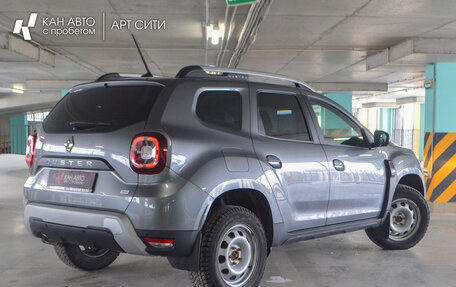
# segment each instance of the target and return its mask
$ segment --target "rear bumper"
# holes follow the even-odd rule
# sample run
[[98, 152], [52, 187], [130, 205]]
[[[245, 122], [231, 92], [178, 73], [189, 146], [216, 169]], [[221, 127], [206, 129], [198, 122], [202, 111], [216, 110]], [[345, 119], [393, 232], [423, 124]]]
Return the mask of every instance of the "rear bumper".
[[[107, 249], [122, 252], [132, 253], [131, 247], [129, 252], [120, 247], [116, 240], [112, 231], [105, 227], [99, 227], [93, 226], [81, 227], [65, 225], [44, 221], [35, 217], [29, 217], [29, 229], [34, 236], [41, 238], [45, 242], [51, 244], [62, 242], [78, 245], [88, 246], [103, 249]], [[199, 231], [158, 231], [136, 230], [138, 236], [144, 242], [145, 251], [150, 255], [173, 257], [187, 257], [193, 250]], [[173, 239], [174, 243], [173, 247], [168, 249], [154, 248], [147, 243], [143, 238], [150, 238]], [[135, 234], [130, 235], [135, 237]]]
[[131, 254], [146, 255], [150, 254], [146, 250], [147, 247], [137, 234], [133, 226], [128, 217], [123, 214], [112, 212], [61, 206], [33, 203], [28, 203], [24, 209], [24, 219], [27, 230], [34, 235], [40, 237], [42, 232], [48, 231], [54, 239], [59, 239], [62, 241], [69, 237], [68, 234], [78, 234], [77, 237], [84, 237], [81, 233], [86, 233], [85, 239], [89, 240], [93, 237], [95, 232], [95, 238], [103, 232], [101, 238], [107, 238], [112, 237], [117, 245], [124, 251]]
[[41, 237], [44, 242], [51, 244], [59, 242], [63, 242], [78, 245], [88, 246], [102, 249], [115, 250], [113, 251], [125, 252], [116, 242], [110, 230], [92, 227], [88, 228], [77, 227], [58, 224], [46, 222], [35, 218], [30, 218], [30, 228], [32, 233], [37, 237]]
[[[35, 236], [42, 238], [44, 234], [49, 243], [64, 242], [80, 245], [91, 246], [139, 255], [154, 255], [181, 258], [191, 255], [197, 242], [199, 231], [176, 231], [140, 230], [136, 230], [130, 220], [125, 214], [114, 212], [86, 209], [71, 207], [37, 203], [30, 203], [25, 205], [24, 210], [24, 217], [25, 225], [28, 231]], [[172, 248], [165, 249], [152, 247], [143, 239], [147, 237], [151, 238], [170, 239], [174, 239], [174, 244]]]
[[[154, 255], [176, 257], [185, 257], [191, 254], [195, 246], [199, 231], [177, 231], [135, 230], [132, 223], [126, 215], [121, 213], [62, 206], [37, 203], [30, 203], [25, 205], [24, 210], [24, 217], [25, 225], [28, 231], [35, 236], [40, 238], [44, 235], [50, 243], [60, 242], [64, 242], [81, 245], [91, 246], [124, 252], [131, 254], [144, 255]], [[174, 239], [174, 247], [167, 249], [150, 247], [144, 239], [146, 237], [153, 238], [170, 239]]]

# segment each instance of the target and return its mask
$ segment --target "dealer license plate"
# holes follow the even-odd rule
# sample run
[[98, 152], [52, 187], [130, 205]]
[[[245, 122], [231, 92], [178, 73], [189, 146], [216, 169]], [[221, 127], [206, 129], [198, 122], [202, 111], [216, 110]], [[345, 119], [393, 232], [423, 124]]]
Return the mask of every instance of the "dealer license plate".
[[69, 191], [85, 192], [89, 193], [93, 191], [94, 186], [97, 174], [93, 172], [89, 172], [69, 170], [50, 170], [47, 185], [48, 188], [53, 189]]

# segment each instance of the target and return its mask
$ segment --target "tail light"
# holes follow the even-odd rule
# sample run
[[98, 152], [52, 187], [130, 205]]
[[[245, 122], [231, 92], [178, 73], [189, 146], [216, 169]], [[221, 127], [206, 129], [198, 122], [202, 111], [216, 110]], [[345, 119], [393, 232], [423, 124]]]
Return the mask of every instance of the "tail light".
[[167, 140], [162, 134], [158, 133], [146, 133], [135, 136], [132, 142], [130, 150], [130, 165], [133, 170], [138, 173], [145, 174], [157, 174], [161, 172], [166, 166], [167, 147]]
[[30, 168], [33, 164], [33, 163], [35, 155], [35, 150], [37, 138], [37, 134], [33, 134], [28, 137], [26, 145], [25, 158], [27, 164]]

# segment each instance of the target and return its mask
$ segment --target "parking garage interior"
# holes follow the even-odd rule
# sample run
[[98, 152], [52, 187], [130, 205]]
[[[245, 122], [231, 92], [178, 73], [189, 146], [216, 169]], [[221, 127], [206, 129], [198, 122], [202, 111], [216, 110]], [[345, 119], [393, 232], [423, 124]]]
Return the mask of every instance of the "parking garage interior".
[[[409, 250], [397, 251], [383, 251], [369, 241], [362, 231], [297, 243], [273, 249], [260, 286], [456, 286], [456, 185], [456, 95], [455, 91], [456, 65], [456, 2], [452, 0], [269, 0], [247, 1], [203, 0], [186, 1], [166, 0], [81, 0], [73, 1], [41, 0], [0, 0], [0, 258], [0, 286], [189, 286], [186, 272], [172, 269], [165, 258], [124, 255], [106, 270], [87, 272], [72, 270], [59, 263], [51, 248], [28, 235], [22, 220], [22, 190], [28, 171], [24, 158], [28, 136], [36, 132], [53, 107], [74, 85], [93, 81], [106, 73], [141, 74], [146, 71], [130, 34], [135, 34], [153, 76], [174, 77], [183, 66], [198, 65], [250, 70], [284, 75], [300, 80], [344, 107], [372, 132], [382, 130], [388, 133], [392, 142], [411, 150], [419, 160], [423, 169], [431, 215], [431, 222], [428, 233], [421, 244]], [[28, 29], [31, 39], [27, 39], [24, 29], [15, 31], [16, 20], [23, 20], [19, 26]], [[67, 25], [68, 18], [85, 18], [79, 25]], [[31, 25], [32, 14], [37, 14], [36, 24]]]

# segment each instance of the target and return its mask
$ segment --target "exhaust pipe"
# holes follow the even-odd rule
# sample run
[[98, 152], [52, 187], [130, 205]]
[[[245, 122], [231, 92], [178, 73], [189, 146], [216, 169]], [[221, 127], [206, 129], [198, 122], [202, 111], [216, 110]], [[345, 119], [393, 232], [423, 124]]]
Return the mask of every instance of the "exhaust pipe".
[[50, 244], [49, 237], [48, 239], [47, 235], [43, 234], [41, 234], [41, 241], [46, 244]]

